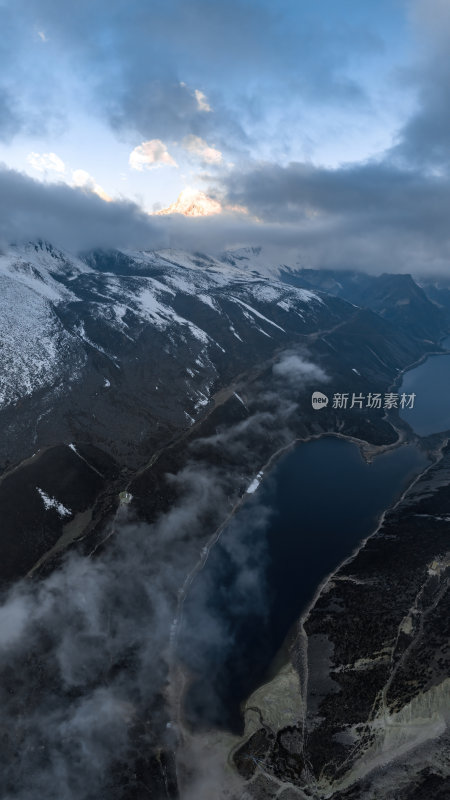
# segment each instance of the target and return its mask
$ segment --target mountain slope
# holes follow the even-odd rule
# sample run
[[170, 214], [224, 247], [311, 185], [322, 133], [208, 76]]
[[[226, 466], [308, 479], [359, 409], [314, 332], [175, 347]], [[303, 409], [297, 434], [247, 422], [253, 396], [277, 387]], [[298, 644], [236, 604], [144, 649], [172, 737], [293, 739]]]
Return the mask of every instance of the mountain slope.
[[[117, 426], [117, 408], [121, 407], [122, 437], [133, 441], [127, 456], [138, 461], [140, 443], [157, 424], [182, 427], [193, 423], [216, 386], [253, 362], [255, 357], [263, 358], [299, 334], [330, 326], [352, 312], [343, 302], [259, 278], [250, 277], [208, 259], [169, 251], [158, 253], [92, 253], [83, 262], [42, 243], [19, 250], [12, 249], [0, 260], [1, 303], [0, 331], [3, 348], [3, 367], [0, 378], [0, 410], [5, 428], [16, 423], [15, 405], [25, 403], [36, 421], [52, 407], [53, 440], [71, 440], [77, 432], [93, 431], [102, 442], [110, 438], [109, 426]], [[18, 453], [8, 452], [8, 434], [6, 430], [0, 461], [17, 459]], [[115, 447], [121, 449], [121, 431], [115, 430]], [[33, 435], [33, 445], [39, 445], [39, 424]], [[17, 438], [17, 430], [9, 434]]]
[[[9, 789], [33, 783], [54, 763], [79, 776], [82, 771], [72, 753], [79, 746], [87, 755], [87, 791], [76, 795], [134, 800], [144, 791], [157, 798], [176, 797], [175, 731], [169, 727], [168, 679], [174, 676], [166, 659], [184, 590], [226, 518], [252, 488], [274, 455], [297, 440], [337, 433], [364, 442], [367, 456], [405, 436], [406, 424], [382, 408], [312, 409], [311, 390], [319, 383], [330, 398], [336, 392], [388, 392], [404, 367], [420, 359], [430, 346], [379, 314], [320, 291], [311, 291], [240, 270], [206, 255], [167, 250], [158, 252], [99, 251], [76, 258], [41, 242], [3, 253], [1, 279], [15, 301], [1, 332], [11, 354], [2, 374], [0, 508], [3, 535], [0, 540], [1, 584], [8, 584], [23, 576], [45, 579], [21, 581], [30, 633], [7, 659], [2, 677], [8, 709], [2, 776]], [[98, 696], [120, 698], [114, 729], [108, 715], [94, 728], [108, 733], [103, 767], [91, 758], [90, 747], [76, 725], [90, 703], [96, 720]], [[56, 725], [50, 723], [56, 704], [60, 715]], [[170, 685], [178, 708], [177, 679]], [[45, 602], [30, 601], [35, 591]], [[117, 748], [116, 732], [126, 749]], [[88, 627], [78, 626], [81, 614]]]
[[[167, 250], [158, 252], [96, 251], [79, 259], [41, 242], [10, 250], [2, 256], [0, 276], [9, 313], [0, 318], [1, 340], [10, 357], [4, 358], [0, 381], [0, 471], [0, 507], [4, 512], [4, 560], [13, 546], [20, 554], [8, 568], [8, 575], [24, 574], [60, 541], [64, 547], [83, 533], [94, 530], [117, 505], [118, 494], [138, 471], [139, 514], [150, 518], [160, 510], [159, 494], [146, 485], [146, 469], [166, 447], [172, 447], [166, 470], [181, 469], [188, 441], [209, 417], [227, 425], [236, 412], [232, 407], [234, 391], [263, 373], [269, 386], [273, 363], [280, 353], [295, 348], [330, 376], [330, 391], [381, 391], [392, 382], [399, 370], [422, 355], [425, 347], [373, 312], [360, 309], [337, 297], [294, 287], [257, 275], [250, 275], [203, 254]], [[379, 412], [373, 416], [349, 410], [342, 416], [323, 411], [320, 421], [312, 409], [308, 389], [304, 389], [298, 435], [327, 430], [342, 430], [374, 442], [394, 440], [395, 433]], [[89, 473], [98, 486], [95, 496], [87, 489]], [[30, 548], [29, 529], [39, 531]], [[212, 414], [223, 404], [223, 416]], [[69, 508], [69, 517], [57, 512]]]
[[414, 338], [436, 342], [450, 330], [450, 321], [449, 304], [445, 302], [445, 290], [437, 287], [436, 282], [424, 281], [416, 282], [410, 274], [396, 274], [384, 273], [377, 276], [354, 270], [309, 269], [303, 267], [299, 257], [294, 254], [281, 262], [276, 252], [260, 247], [247, 247], [224, 253], [221, 257], [224, 263], [253, 275], [260, 274], [279, 280], [296, 287], [325, 292], [333, 296], [340, 297], [356, 305], [371, 309], [401, 328]]

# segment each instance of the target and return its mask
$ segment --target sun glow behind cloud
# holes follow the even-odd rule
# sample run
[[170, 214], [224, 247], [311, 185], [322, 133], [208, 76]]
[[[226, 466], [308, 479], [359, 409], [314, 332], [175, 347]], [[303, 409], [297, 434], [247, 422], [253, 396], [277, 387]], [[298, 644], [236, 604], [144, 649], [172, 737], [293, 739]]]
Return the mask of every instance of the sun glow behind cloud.
[[145, 169], [151, 169], [163, 166], [178, 166], [176, 162], [169, 152], [166, 145], [159, 139], [156, 139], [144, 142], [140, 145], [134, 148], [129, 157], [129, 164], [132, 169], [141, 171]]
[[39, 172], [45, 172], [47, 171], [60, 173], [64, 173], [66, 169], [65, 165], [61, 158], [54, 153], [41, 153], [31, 152], [27, 157], [27, 161], [33, 168]]
[[220, 164], [224, 158], [221, 151], [208, 145], [201, 137], [191, 135], [184, 138], [182, 142], [182, 145], [185, 150], [199, 157], [200, 160], [208, 164]]
[[97, 195], [106, 202], [110, 202], [112, 198], [104, 190], [87, 171], [79, 169], [72, 172], [72, 182], [75, 187], [84, 189]]

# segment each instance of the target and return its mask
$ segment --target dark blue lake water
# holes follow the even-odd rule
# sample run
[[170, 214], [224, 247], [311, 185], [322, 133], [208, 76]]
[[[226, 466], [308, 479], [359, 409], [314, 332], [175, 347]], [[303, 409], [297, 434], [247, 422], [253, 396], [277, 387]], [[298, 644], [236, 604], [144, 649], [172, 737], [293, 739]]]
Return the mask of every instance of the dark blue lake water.
[[[416, 433], [422, 436], [445, 431], [450, 429], [450, 355], [437, 355], [428, 357], [426, 361], [417, 367], [405, 373], [399, 392], [404, 392], [408, 394], [415, 393], [414, 408], [400, 410], [400, 416], [409, 423]], [[450, 350], [450, 337], [442, 344]]]
[[194, 678], [185, 700], [185, 716], [193, 728], [200, 729], [216, 726], [238, 731], [242, 728], [240, 704], [263, 680], [272, 661], [292, 626], [313, 596], [321, 581], [346, 558], [363, 538], [373, 531], [380, 513], [396, 499], [428, 461], [415, 446], [406, 446], [377, 457], [372, 464], [364, 463], [356, 444], [334, 437], [327, 437], [298, 445], [283, 458], [253, 496], [249, 496], [211, 552], [205, 567], [195, 580], [186, 601], [178, 652]]

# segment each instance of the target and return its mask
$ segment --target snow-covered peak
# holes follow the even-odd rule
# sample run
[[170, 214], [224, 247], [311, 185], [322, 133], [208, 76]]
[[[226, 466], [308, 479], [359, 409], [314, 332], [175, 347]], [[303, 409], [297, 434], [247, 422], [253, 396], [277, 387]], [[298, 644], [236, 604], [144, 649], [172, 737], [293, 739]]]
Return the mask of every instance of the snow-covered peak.
[[[284, 341], [293, 332], [314, 325], [323, 310], [323, 300], [316, 294], [242, 269], [237, 265], [203, 254], [168, 249], [159, 251], [102, 251], [86, 256], [88, 264], [47, 244], [37, 243], [10, 248], [0, 256], [0, 336], [3, 346], [4, 369], [0, 381], [0, 409], [23, 397], [65, 382], [68, 369], [74, 381], [86, 364], [100, 364], [101, 386], [105, 386], [104, 368], [121, 369], [121, 360], [128, 362], [132, 346], [139, 341], [157, 341], [164, 352], [177, 353], [176, 358], [189, 359], [189, 369], [197, 376], [197, 357], [209, 372], [211, 382], [216, 372], [216, 356], [248, 345], [257, 350], [264, 341]], [[259, 251], [250, 251], [247, 256], [260, 256]], [[209, 396], [204, 386], [201, 396]]]
[[247, 272], [256, 272], [261, 275], [266, 277], [278, 279], [282, 270], [289, 269], [297, 270], [301, 268], [301, 262], [299, 254], [293, 251], [289, 253], [283, 252], [282, 256], [275, 247], [249, 246], [226, 251], [219, 257], [221, 262], [232, 266], [240, 270]]
[[41, 241], [17, 246], [11, 246], [0, 254], [0, 278], [9, 279], [22, 284], [40, 296], [54, 303], [74, 298], [70, 290], [62, 284], [60, 279], [71, 280], [80, 274], [91, 271], [89, 267], [79, 259], [54, 248], [49, 244]]
[[45, 241], [38, 240], [20, 245], [14, 245], [9, 248], [8, 252], [12, 255], [16, 254], [17, 258], [28, 261], [36, 266], [47, 268], [50, 271], [67, 276], [80, 273], [91, 272], [91, 268], [82, 260], [71, 253], [62, 250]]
[[195, 217], [202, 216], [209, 216], [221, 213], [222, 208], [219, 202], [209, 197], [204, 193], [188, 187], [181, 192], [176, 201], [164, 209], [156, 212], [159, 215], [181, 214], [185, 216]]

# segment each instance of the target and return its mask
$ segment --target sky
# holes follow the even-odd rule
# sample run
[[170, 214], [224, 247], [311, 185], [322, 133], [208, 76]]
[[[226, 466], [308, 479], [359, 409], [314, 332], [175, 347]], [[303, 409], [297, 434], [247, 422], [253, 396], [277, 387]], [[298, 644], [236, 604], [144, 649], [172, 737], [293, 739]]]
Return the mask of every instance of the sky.
[[[447, 229], [450, 115], [450, 7], [446, 0], [378, 0], [377, 4], [350, 0], [269, 0], [70, 0], [63, 4], [50, 0], [0, 0], [0, 236], [4, 242], [41, 235], [76, 249], [91, 246], [163, 246], [169, 239], [179, 246], [215, 249], [261, 243], [296, 251], [305, 266], [348, 266], [381, 271], [410, 269], [443, 272], [448, 262], [450, 241]], [[165, 220], [154, 213], [170, 205], [185, 190], [201, 191], [221, 204], [222, 213], [209, 220]], [[93, 231], [98, 214], [98, 237]]]

